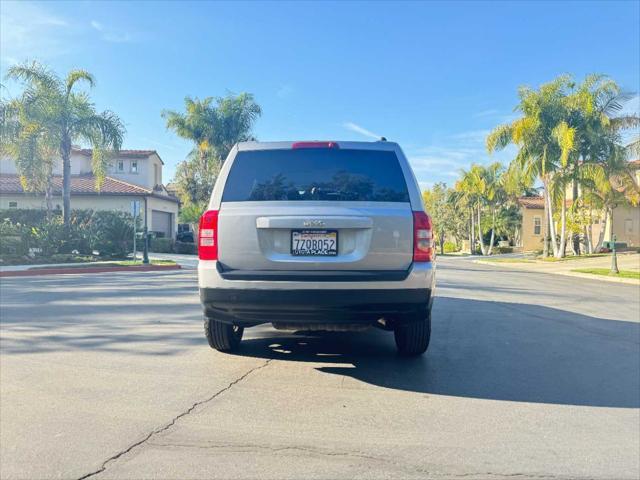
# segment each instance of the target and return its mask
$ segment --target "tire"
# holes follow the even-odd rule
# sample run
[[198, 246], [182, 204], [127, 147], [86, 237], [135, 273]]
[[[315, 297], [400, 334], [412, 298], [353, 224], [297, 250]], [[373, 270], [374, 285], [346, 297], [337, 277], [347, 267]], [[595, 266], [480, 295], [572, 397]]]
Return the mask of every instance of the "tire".
[[415, 356], [423, 354], [427, 349], [429, 345], [431, 333], [431, 314], [429, 312], [426, 318], [419, 320], [405, 323], [401, 323], [395, 326], [394, 331], [395, 340], [398, 352], [404, 356]]
[[212, 348], [221, 352], [231, 352], [237, 349], [242, 338], [244, 328], [218, 321], [214, 319], [205, 317], [204, 326], [205, 335], [211, 348]]

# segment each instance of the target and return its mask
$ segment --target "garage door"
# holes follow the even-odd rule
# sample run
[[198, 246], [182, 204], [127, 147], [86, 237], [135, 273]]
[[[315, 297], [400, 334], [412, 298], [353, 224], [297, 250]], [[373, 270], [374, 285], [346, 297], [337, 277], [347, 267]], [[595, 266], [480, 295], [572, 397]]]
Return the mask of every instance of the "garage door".
[[165, 237], [172, 238], [172, 214], [170, 213], [154, 210], [152, 210], [152, 222], [151, 229], [153, 232], [162, 233]]

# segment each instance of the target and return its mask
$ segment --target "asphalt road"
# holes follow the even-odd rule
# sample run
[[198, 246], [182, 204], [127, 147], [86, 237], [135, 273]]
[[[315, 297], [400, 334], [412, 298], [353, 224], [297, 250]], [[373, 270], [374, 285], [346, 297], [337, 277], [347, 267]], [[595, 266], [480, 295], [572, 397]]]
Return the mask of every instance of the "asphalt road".
[[169, 478], [585, 478], [638, 479], [640, 472], [640, 293], [635, 286], [516, 271], [498, 266], [476, 265], [465, 259], [440, 258], [431, 348], [425, 357], [409, 360], [396, 357], [392, 334], [376, 330], [358, 334], [301, 335], [279, 332], [265, 326], [246, 330], [242, 351], [233, 356], [210, 351], [203, 336], [194, 271], [7, 278], [1, 280], [0, 369], [0, 475], [1, 479], [76, 478]]

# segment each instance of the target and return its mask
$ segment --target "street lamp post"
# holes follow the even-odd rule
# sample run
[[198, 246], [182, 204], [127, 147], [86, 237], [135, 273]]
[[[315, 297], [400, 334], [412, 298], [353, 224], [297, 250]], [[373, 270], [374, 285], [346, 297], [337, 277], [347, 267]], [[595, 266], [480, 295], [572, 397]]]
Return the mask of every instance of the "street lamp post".
[[147, 220], [148, 214], [147, 203], [147, 199], [148, 198], [144, 197], [144, 212], [145, 210], [144, 219], [144, 232], [143, 255], [143, 264], [149, 264], [148, 249], [148, 224]]
[[616, 242], [617, 238], [615, 234], [612, 237], [612, 256], [611, 269], [611, 273], [615, 274], [619, 274], [619, 270], [617, 265], [616, 246]]

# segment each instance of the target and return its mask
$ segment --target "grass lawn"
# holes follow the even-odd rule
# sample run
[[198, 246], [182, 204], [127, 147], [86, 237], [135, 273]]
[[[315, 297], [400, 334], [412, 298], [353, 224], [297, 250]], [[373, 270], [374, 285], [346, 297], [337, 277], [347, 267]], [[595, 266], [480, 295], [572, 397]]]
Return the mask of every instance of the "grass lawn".
[[[119, 261], [101, 262], [97, 262], [89, 264], [69, 264], [64, 266], [63, 268], [75, 268], [79, 269], [84, 268], [107, 267], [123, 267], [143, 265], [142, 261], [124, 260]], [[150, 260], [149, 265], [175, 265], [175, 262], [171, 260]], [[31, 268], [30, 270], [53, 268], [50, 266], [43, 265]], [[62, 267], [53, 267], [57, 269]]]
[[572, 261], [589, 259], [592, 258], [605, 257], [609, 254], [585, 254], [587, 255], [575, 256], [568, 256], [560, 259], [553, 257], [540, 257], [542, 256], [527, 258], [518, 257], [516, 258], [491, 258], [477, 257], [480, 259], [492, 262], [505, 263], [536, 263], [543, 262], [547, 263], [562, 262]]
[[478, 257], [479, 260], [492, 262], [499, 263], [536, 263], [536, 261], [532, 259], [528, 258], [490, 258]]
[[585, 268], [583, 269], [574, 269], [570, 271], [574, 272], [583, 273], [587, 273], [595, 275], [601, 275], [613, 277], [624, 278], [628, 278], [640, 280], [640, 271], [620, 270], [619, 274], [612, 274], [609, 268]]
[[577, 256], [573, 255], [562, 258], [549, 257], [543, 258], [545, 257], [538, 257], [538, 261], [551, 262], [562, 262], [567, 261], [582, 260], [592, 258], [604, 257], [609, 254], [603, 253], [599, 254], [588, 254]]

